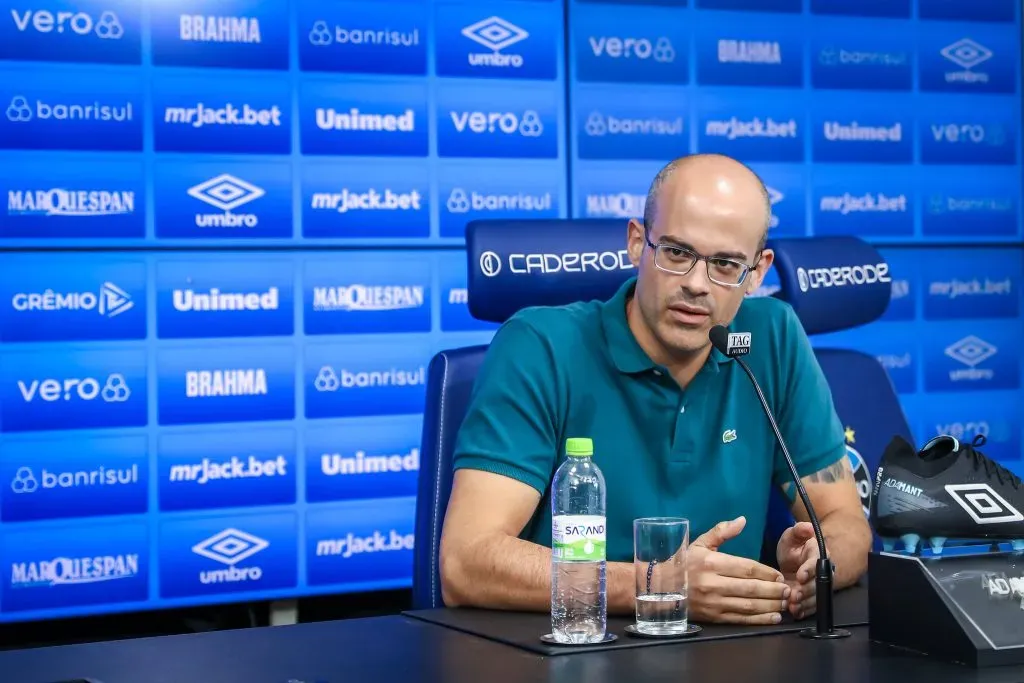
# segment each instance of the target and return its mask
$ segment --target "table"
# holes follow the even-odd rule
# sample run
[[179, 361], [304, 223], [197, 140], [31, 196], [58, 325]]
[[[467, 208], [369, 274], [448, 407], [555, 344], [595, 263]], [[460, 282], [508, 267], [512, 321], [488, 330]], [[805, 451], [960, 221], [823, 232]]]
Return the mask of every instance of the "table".
[[808, 641], [791, 633], [547, 657], [403, 615], [33, 649], [0, 653], [0, 679], [5, 683], [50, 683], [77, 678], [92, 678], [98, 683], [367, 683], [375, 681], [469, 683], [515, 681], [571, 683], [641, 683], [717, 681], [771, 683], [905, 683], [922, 679], [930, 683], [1006, 683], [1024, 681], [1024, 667], [977, 670], [938, 662], [868, 642], [867, 627], [853, 627], [853, 637], [834, 641]]

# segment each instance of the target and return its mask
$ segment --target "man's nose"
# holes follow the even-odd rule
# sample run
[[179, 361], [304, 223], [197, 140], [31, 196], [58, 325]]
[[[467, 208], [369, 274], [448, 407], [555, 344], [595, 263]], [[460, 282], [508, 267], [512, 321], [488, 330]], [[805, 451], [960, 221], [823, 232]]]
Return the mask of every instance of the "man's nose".
[[698, 260], [688, 274], [682, 277], [681, 286], [693, 295], [706, 295], [710, 293], [713, 283], [709, 277], [706, 262]]

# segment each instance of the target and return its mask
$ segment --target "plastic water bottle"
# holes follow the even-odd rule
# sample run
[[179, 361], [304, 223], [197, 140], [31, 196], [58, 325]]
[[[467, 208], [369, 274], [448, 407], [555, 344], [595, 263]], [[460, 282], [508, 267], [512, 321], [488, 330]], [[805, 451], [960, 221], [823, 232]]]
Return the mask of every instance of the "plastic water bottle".
[[600, 642], [605, 638], [607, 623], [606, 565], [606, 497], [604, 476], [592, 460], [593, 442], [588, 438], [569, 438], [566, 444], [567, 460], [556, 470], [552, 484], [551, 504], [552, 510], [552, 574], [551, 607], [552, 637], [559, 642], [578, 644]]

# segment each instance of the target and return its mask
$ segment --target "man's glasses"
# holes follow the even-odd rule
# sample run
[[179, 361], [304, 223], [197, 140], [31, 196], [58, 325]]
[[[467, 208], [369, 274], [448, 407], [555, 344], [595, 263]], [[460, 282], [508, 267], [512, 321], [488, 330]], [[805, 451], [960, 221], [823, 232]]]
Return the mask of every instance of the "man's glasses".
[[689, 249], [669, 244], [655, 244], [645, 237], [648, 245], [654, 250], [654, 263], [658, 269], [671, 274], [680, 275], [687, 275], [700, 259], [705, 262], [709, 279], [717, 284], [728, 287], [737, 287], [743, 284], [749, 272], [757, 268], [739, 261], [718, 257], [708, 257], [702, 256]]

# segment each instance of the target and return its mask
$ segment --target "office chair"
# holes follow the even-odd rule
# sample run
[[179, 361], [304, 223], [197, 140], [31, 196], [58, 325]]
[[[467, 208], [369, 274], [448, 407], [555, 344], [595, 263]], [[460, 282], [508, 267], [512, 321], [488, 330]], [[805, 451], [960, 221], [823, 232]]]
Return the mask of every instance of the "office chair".
[[[466, 228], [469, 312], [477, 319], [500, 323], [525, 306], [550, 306], [611, 297], [625, 280], [636, 274], [625, 251], [627, 224], [621, 220], [472, 221]], [[467, 408], [478, 369], [487, 350], [486, 344], [438, 352], [429, 364], [416, 511], [413, 580], [413, 607], [419, 609], [443, 607], [439, 569], [440, 537], [452, 480], [451, 463], [455, 438]], [[876, 250], [854, 237], [775, 239], [768, 245], [776, 251], [779, 288], [773, 295], [791, 303], [810, 335], [865, 325], [883, 314], [890, 297], [888, 281], [826, 287], [828, 269], [883, 263]], [[873, 356], [842, 349], [819, 349], [815, 352], [830, 384], [842, 422], [855, 433], [856, 442], [847, 444], [850, 458], [862, 457], [869, 484], [885, 444], [895, 433], [910, 434], [888, 375]], [[764, 548], [774, 557], [774, 541], [793, 520], [780, 495], [774, 498], [769, 512]]]

